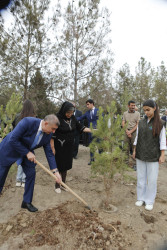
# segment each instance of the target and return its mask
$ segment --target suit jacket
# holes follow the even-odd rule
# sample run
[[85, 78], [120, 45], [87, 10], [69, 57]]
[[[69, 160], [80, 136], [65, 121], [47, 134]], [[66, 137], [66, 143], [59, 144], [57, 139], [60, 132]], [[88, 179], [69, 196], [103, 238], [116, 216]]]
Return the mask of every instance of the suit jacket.
[[[32, 165], [32, 162], [29, 161], [26, 156], [29, 151], [33, 152], [34, 149], [43, 146], [50, 168], [51, 169], [53, 169], [57, 167], [56, 163], [55, 158], [50, 145], [50, 141], [52, 134], [53, 133], [49, 134], [44, 133], [42, 138], [40, 142], [35, 148], [31, 149], [34, 140], [38, 130], [41, 121], [42, 120], [37, 118], [31, 117], [25, 117], [19, 122], [12, 132], [11, 132], [4, 138], [0, 144], [0, 166], [10, 166], [20, 158], [23, 158], [23, 163], [27, 164]], [[36, 165], [35, 163], [34, 166]]]
[[161, 118], [164, 122], [165, 120], [165, 126], [166, 128], [167, 120], [167, 116], [162, 116]]
[[93, 128], [96, 128], [97, 124], [98, 116], [97, 111], [98, 113], [98, 109], [96, 108], [95, 107], [94, 112], [92, 118], [91, 118], [90, 114], [90, 110], [89, 110], [83, 115], [77, 118], [78, 121], [83, 121], [81, 120], [87, 119], [88, 123], [88, 127], [90, 127], [90, 123], [92, 123]]
[[161, 119], [165, 121], [166, 123], [167, 121], [167, 116], [162, 116]]
[[[82, 112], [76, 109], [75, 111], [75, 115], [76, 119], [81, 116], [82, 116]], [[74, 132], [75, 136], [80, 136], [80, 132], [77, 130], [75, 130], [75, 134]], [[83, 124], [83, 122], [79, 122], [81, 123], [82, 126]]]
[[75, 112], [75, 116], [76, 118], [82, 116], [82, 112], [76, 109]]

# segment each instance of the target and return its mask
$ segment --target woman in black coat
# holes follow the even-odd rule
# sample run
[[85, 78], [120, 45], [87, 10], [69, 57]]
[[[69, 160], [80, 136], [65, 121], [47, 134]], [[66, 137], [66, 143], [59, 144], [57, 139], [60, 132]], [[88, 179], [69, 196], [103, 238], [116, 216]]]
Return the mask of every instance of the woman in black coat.
[[[58, 169], [62, 177], [62, 181], [64, 182], [66, 181], [67, 171], [68, 170], [72, 168], [73, 156], [74, 135], [74, 131], [77, 130], [81, 133], [84, 132], [91, 132], [91, 130], [80, 124], [77, 120], [74, 115], [74, 112], [75, 108], [72, 103], [65, 101], [62, 105], [62, 106], [57, 115], [59, 119], [60, 123], [60, 125], [54, 134], [51, 140], [51, 145], [52, 149], [55, 154], [55, 157]], [[56, 183], [55, 186], [55, 190], [57, 193], [61, 193], [61, 192], [60, 185]], [[64, 189], [62, 186], [61, 188]]]

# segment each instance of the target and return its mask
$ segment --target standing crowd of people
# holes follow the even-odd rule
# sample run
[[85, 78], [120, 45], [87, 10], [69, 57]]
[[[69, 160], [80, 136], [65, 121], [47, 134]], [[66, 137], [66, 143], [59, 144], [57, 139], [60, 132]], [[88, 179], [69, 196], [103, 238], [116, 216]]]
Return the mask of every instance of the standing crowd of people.
[[[43, 146], [50, 169], [57, 178], [55, 185], [55, 190], [58, 195], [62, 190], [66, 191], [66, 189], [60, 185], [61, 181], [66, 182], [67, 173], [72, 167], [73, 159], [77, 159], [78, 150], [79, 146], [80, 134], [84, 132], [88, 134], [88, 143], [92, 143], [93, 137], [90, 129], [97, 129], [98, 111], [92, 99], [87, 99], [86, 104], [88, 111], [84, 114], [80, 111], [76, 109], [75, 103], [65, 101], [56, 115], [52, 114], [48, 115], [43, 119], [36, 118], [33, 104], [28, 100], [25, 101], [21, 113], [17, 114], [13, 124], [13, 130], [4, 138], [0, 144], [0, 155], [4, 155], [0, 159], [0, 194], [4, 186], [7, 175], [12, 164], [16, 162], [18, 166], [18, 170], [16, 180], [16, 187], [24, 186], [24, 193], [21, 207], [27, 209], [31, 212], [35, 212], [39, 209], [32, 205], [33, 194], [35, 182], [35, 170], [36, 160], [34, 150]], [[145, 114], [144, 118], [140, 120], [140, 114], [137, 110], [136, 103], [132, 100], [128, 102], [128, 110], [123, 113], [122, 122], [122, 128], [126, 127], [124, 143], [127, 156], [127, 164], [129, 164], [129, 154], [132, 154], [134, 162], [133, 170], [137, 170], [137, 200], [135, 204], [137, 206], [145, 205], [145, 210], [152, 210], [157, 192], [157, 182], [159, 165], [165, 161], [166, 139], [166, 132], [165, 128], [167, 119], [167, 112], [160, 120], [159, 110], [158, 105], [152, 100], [148, 100], [143, 103], [143, 110]], [[92, 152], [90, 152], [90, 157], [89, 166], [95, 160]], [[88, 126], [83, 125], [86, 118]]]

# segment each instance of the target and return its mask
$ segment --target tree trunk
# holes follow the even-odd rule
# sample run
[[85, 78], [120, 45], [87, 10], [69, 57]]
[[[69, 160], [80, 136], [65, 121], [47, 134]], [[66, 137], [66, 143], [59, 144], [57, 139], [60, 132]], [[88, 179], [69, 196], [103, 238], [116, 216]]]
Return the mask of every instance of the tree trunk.
[[78, 41], [77, 39], [76, 48], [76, 57], [75, 66], [75, 70], [74, 85], [74, 102], [76, 103], [78, 97], [77, 90], [77, 78], [78, 64]]

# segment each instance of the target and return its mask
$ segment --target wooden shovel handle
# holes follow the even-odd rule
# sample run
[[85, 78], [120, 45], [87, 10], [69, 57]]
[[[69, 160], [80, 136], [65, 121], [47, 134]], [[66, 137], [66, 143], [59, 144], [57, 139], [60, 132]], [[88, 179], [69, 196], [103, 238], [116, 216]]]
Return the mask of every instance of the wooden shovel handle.
[[[60, 184], [63, 186], [71, 193], [76, 197], [82, 202], [85, 204], [83, 205], [85, 205], [89, 208], [90, 208], [88, 204], [78, 195], [70, 188], [63, 182], [61, 180]], [[36, 159], [36, 163], [46, 172], [50, 175], [56, 180], [57, 180], [57, 177], [49, 170], [37, 160]]]

